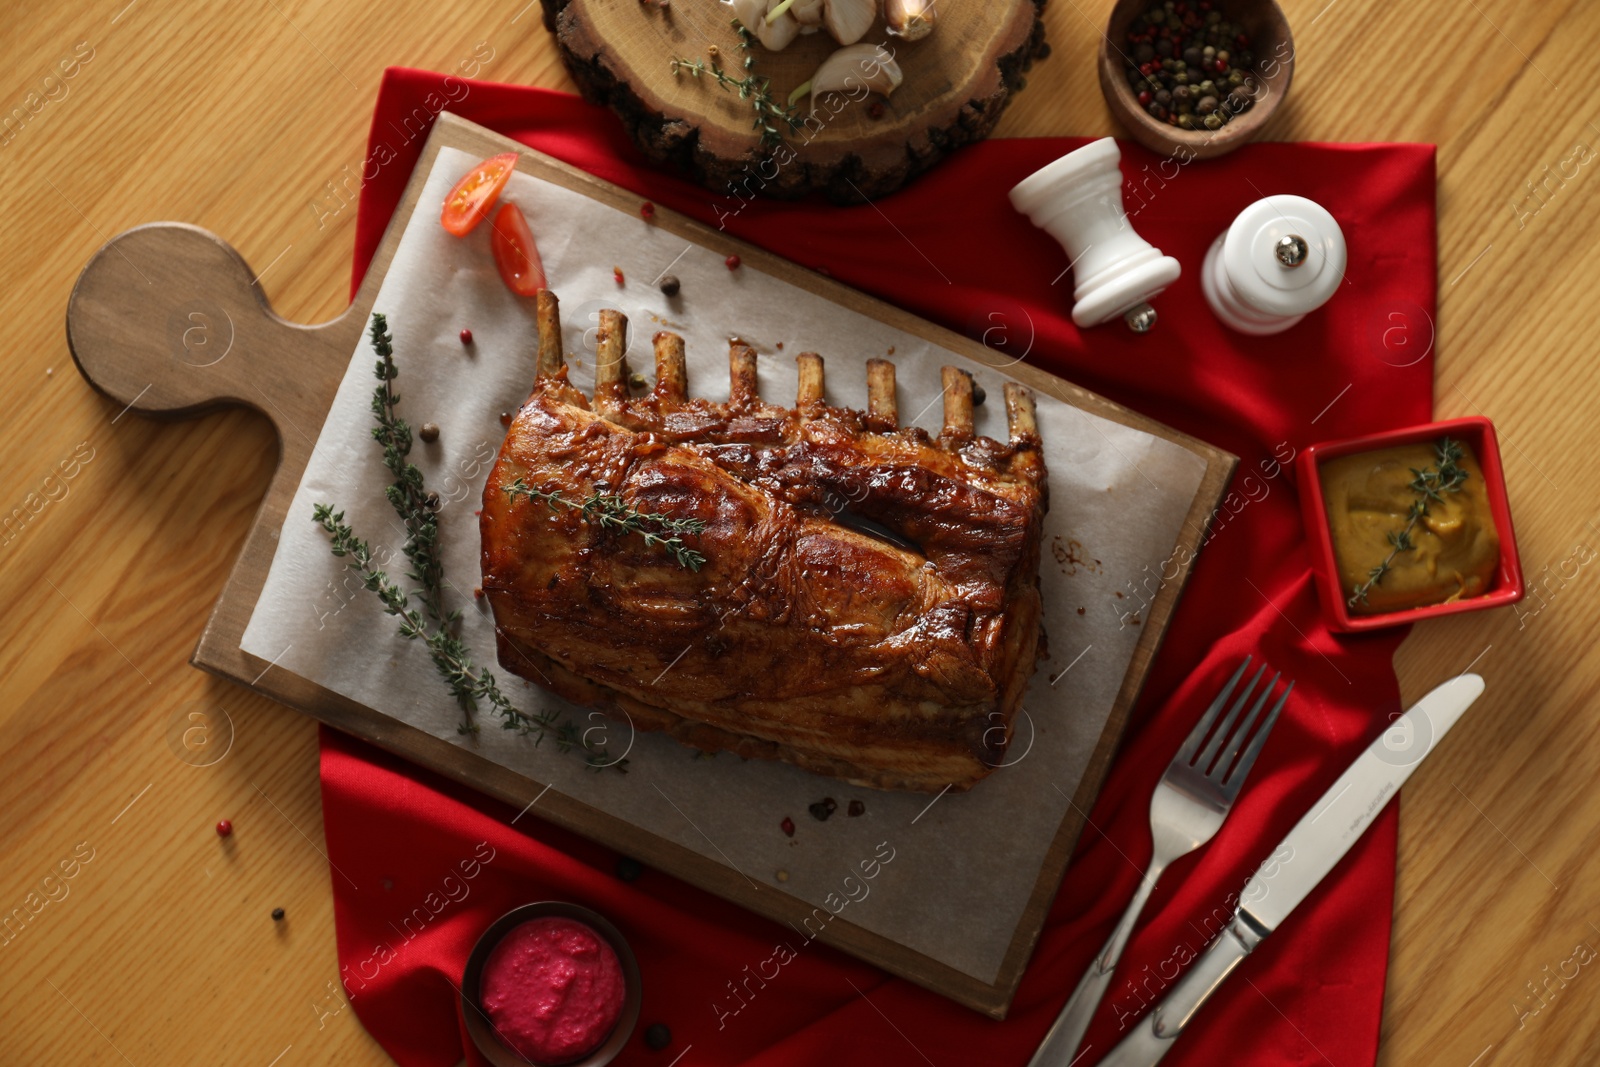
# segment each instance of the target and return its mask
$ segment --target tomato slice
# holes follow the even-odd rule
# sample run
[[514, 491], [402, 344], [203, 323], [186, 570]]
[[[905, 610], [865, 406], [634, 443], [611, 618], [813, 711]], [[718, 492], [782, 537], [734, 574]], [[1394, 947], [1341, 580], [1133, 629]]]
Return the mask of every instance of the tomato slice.
[[515, 204], [507, 202], [498, 209], [492, 222], [491, 249], [502, 280], [511, 291], [521, 296], [532, 296], [546, 286], [546, 277], [531, 230], [523, 213]]
[[465, 236], [486, 218], [507, 182], [519, 157], [518, 153], [512, 152], [490, 157], [479, 164], [460, 180], [445, 199], [441, 215], [441, 225], [454, 236]]

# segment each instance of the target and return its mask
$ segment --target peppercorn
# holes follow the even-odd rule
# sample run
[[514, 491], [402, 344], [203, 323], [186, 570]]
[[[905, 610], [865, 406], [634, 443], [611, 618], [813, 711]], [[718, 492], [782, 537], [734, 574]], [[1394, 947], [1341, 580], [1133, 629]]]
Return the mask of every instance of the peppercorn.
[[216, 823], [215, 830], [219, 837], [225, 838], [230, 836], [232, 832], [232, 825], [230, 820], [226, 819], [221, 819]]
[[640, 878], [643, 872], [643, 866], [639, 861], [630, 857], [624, 856], [618, 859], [616, 865], [616, 876], [622, 881], [631, 883]]
[[975, 406], [982, 406], [986, 400], [986, 392], [982, 386], [973, 380], [972, 391], [972, 404]]
[[1185, 129], [1220, 128], [1242, 110], [1230, 91], [1245, 82], [1248, 68], [1248, 39], [1237, 26], [1206, 0], [1204, 6], [1186, 1], [1173, 4], [1157, 3], [1135, 18], [1126, 35], [1125, 72], [1139, 107], [1154, 120]]
[[464, 345], [471, 345], [473, 341], [473, 336], [470, 329], [462, 329], [459, 334], [460, 342]]
[[438, 510], [441, 504], [441, 499], [436, 491], [429, 491], [424, 499], [424, 503], [427, 508], [431, 510]]
[[818, 821], [826, 821], [832, 814], [837, 806], [836, 801], [830, 797], [826, 797], [819, 801], [808, 805], [808, 812]]
[[648, 1048], [657, 1051], [664, 1049], [670, 1045], [672, 1040], [672, 1035], [669, 1027], [661, 1023], [656, 1023], [647, 1028], [644, 1035], [644, 1039]]
[[680, 288], [680, 280], [674, 275], [669, 274], [663, 276], [659, 282], [659, 288], [664, 295], [671, 297], [678, 295]]
[[431, 443], [438, 440], [440, 433], [439, 427], [431, 422], [422, 424], [419, 430], [419, 436], [422, 441], [426, 443]]
[[865, 803], [858, 799], [854, 799], [849, 802], [847, 812], [850, 817], [858, 817], [865, 813]]
[[271, 918], [276, 922], [281, 922], [285, 917], [285, 910], [281, 907], [275, 907], [271, 913]]

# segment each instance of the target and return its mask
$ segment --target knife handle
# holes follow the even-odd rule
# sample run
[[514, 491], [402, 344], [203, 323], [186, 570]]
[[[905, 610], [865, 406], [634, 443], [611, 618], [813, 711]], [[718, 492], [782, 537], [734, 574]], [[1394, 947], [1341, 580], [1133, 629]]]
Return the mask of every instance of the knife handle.
[[1161, 1003], [1101, 1062], [1100, 1067], [1151, 1067], [1161, 1059], [1200, 1007], [1226, 978], [1253, 950], [1269, 932], [1254, 923], [1246, 912], [1238, 911], [1231, 924], [1216, 937], [1201, 956], [1181, 977]]
[[1029, 1062], [1027, 1067], [1068, 1067], [1075, 1061], [1078, 1049], [1094, 1015], [1114, 977], [1116, 966], [1130, 938], [1133, 929], [1164, 867], [1153, 864], [1143, 877], [1135, 894], [1101, 950], [1094, 959]]
[[1175, 1039], [1184, 1029], [1195, 1013], [1223, 981], [1253, 950], [1268, 932], [1252, 923], [1247, 913], [1238, 910], [1232, 923], [1215, 938], [1201, 957], [1184, 974], [1152, 1015], [1152, 1026], [1156, 1035], [1165, 1039]]

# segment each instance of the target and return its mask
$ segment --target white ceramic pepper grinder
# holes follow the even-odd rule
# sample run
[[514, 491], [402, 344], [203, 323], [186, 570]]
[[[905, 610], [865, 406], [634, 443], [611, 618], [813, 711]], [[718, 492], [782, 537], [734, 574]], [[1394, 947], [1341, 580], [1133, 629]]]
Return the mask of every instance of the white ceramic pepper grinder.
[[1287, 194], [1265, 197], [1246, 208], [1212, 244], [1203, 263], [1201, 278], [1203, 291], [1216, 316], [1233, 330], [1252, 335], [1271, 335], [1288, 329], [1332, 298], [1344, 277], [1347, 260], [1346, 242], [1338, 223], [1327, 210], [1307, 198]]
[[1160, 252], [1134, 232], [1124, 209], [1119, 149], [1114, 139], [1108, 136], [1070, 152], [1021, 181], [1009, 192], [1014, 208], [1051, 235], [1065, 248], [1075, 279], [1073, 321], [1082, 329], [1122, 316], [1134, 332], [1147, 332], [1157, 319], [1149, 301], [1178, 278], [1182, 270], [1177, 260]]

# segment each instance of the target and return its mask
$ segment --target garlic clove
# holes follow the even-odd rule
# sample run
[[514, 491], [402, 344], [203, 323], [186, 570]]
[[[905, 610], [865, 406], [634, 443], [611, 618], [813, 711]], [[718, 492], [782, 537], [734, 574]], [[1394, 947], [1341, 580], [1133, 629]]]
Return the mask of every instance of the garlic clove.
[[802, 32], [813, 32], [823, 24], [825, 9], [825, 0], [795, 0], [788, 11], [802, 27]]
[[731, 4], [735, 17], [744, 27], [752, 32], [756, 32], [766, 13], [767, 7], [766, 0], [731, 0]]
[[788, 46], [799, 35], [800, 25], [793, 15], [791, 9], [786, 9], [775, 18], [771, 17], [773, 9], [778, 8], [782, 0], [767, 0], [763, 7], [763, 13], [755, 29], [757, 37], [766, 48], [773, 51], [780, 51]]
[[920, 40], [932, 31], [935, 20], [935, 0], [884, 0], [884, 8], [890, 34], [897, 35], [908, 41]]
[[824, 0], [824, 21], [828, 30], [842, 46], [853, 45], [863, 37], [871, 27], [877, 16], [878, 0]]
[[732, 0], [733, 11], [738, 21], [758, 39], [763, 46], [772, 51], [783, 50], [798, 34], [799, 26], [787, 9], [769, 22], [768, 17], [772, 10], [778, 7], [783, 0]]
[[903, 75], [891, 52], [881, 45], [863, 43], [843, 47], [832, 53], [819, 67], [808, 84], [812, 100], [811, 113], [815, 113], [818, 95], [825, 92], [846, 92], [854, 96], [860, 87], [888, 96], [902, 83]]

